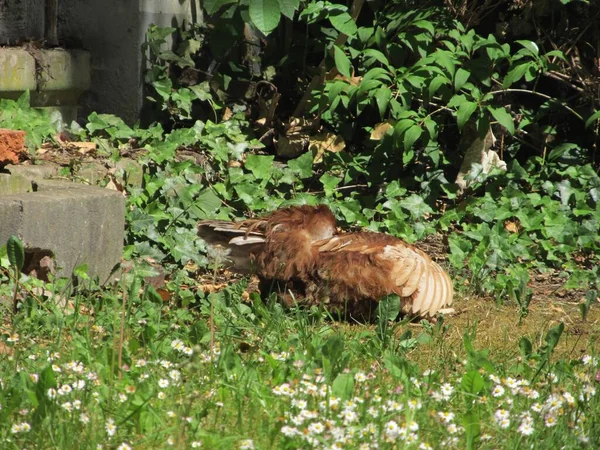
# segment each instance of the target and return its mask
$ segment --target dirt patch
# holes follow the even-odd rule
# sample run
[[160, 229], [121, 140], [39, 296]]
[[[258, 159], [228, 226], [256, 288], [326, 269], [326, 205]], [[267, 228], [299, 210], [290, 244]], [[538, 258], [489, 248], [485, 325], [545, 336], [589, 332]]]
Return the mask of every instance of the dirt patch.
[[[520, 358], [519, 343], [522, 337], [527, 337], [532, 343], [535, 350], [545, 343], [544, 339], [549, 329], [563, 322], [565, 326], [563, 334], [555, 350], [555, 358], [562, 357], [569, 359], [579, 358], [586, 354], [594, 354], [593, 346], [600, 336], [600, 303], [593, 305], [588, 314], [586, 321], [582, 319], [578, 304], [571, 301], [560, 301], [549, 299], [539, 300], [531, 304], [527, 316], [520, 320], [517, 305], [508, 303], [500, 306], [490, 299], [469, 297], [457, 299], [455, 306], [456, 314], [446, 317], [444, 322], [448, 327], [446, 332], [440, 339], [428, 344], [418, 346], [410, 355], [422, 367], [438, 367], [441, 361], [446, 361], [449, 353], [459, 364], [466, 356], [463, 344], [463, 335], [469, 330], [476, 329], [474, 344], [477, 349], [490, 349], [489, 357], [493, 361], [514, 360], [515, 362]], [[419, 334], [420, 330], [413, 329], [413, 335]], [[399, 333], [404, 331], [407, 327], [402, 327]]]

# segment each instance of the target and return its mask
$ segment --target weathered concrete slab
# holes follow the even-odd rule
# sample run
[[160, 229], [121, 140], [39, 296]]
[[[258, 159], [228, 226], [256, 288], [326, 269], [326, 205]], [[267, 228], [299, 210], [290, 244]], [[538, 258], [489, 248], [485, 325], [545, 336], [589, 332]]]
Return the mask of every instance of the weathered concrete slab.
[[125, 202], [123, 196], [119, 193], [105, 189], [66, 182], [37, 179], [35, 183], [37, 192], [0, 196], [0, 243], [5, 243], [10, 235], [14, 234], [20, 237], [31, 254], [44, 250], [53, 252], [57, 276], [71, 276], [73, 270], [77, 265], [87, 264], [91, 275], [97, 275], [102, 282], [108, 278], [114, 265], [120, 262], [123, 249], [125, 218]]

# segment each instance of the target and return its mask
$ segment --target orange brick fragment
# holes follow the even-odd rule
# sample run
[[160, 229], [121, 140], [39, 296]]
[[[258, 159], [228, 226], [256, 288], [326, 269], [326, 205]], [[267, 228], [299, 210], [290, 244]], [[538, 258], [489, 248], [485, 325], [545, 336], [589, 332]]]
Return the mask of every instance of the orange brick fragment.
[[0, 166], [12, 163], [16, 165], [19, 161], [19, 154], [25, 152], [26, 149], [25, 144], [25, 137], [26, 133], [24, 131], [5, 129], [0, 129]]

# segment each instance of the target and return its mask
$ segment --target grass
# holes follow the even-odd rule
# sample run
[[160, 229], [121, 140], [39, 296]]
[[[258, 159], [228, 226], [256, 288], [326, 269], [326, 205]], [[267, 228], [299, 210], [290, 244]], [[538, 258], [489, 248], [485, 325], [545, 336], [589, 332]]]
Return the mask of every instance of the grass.
[[[516, 305], [497, 305], [490, 300], [462, 297], [457, 300], [457, 314], [435, 324], [384, 323], [367, 325], [334, 322], [322, 310], [289, 310], [251, 294], [248, 302], [243, 281], [214, 294], [198, 295], [196, 303], [179, 308], [176, 296], [165, 302], [131, 273], [116, 287], [104, 290], [89, 286], [60, 292], [71, 300], [67, 308], [47, 292], [43, 307], [28, 295], [18, 315], [3, 323], [4, 345], [0, 359], [2, 390], [0, 394], [0, 448], [204, 448], [219, 449], [332, 448], [567, 448], [596, 447], [600, 442], [597, 385], [600, 372], [595, 350], [600, 313], [592, 307], [586, 321], [581, 320], [576, 304], [535, 301], [519, 325]], [[1, 291], [6, 303], [5, 319], [9, 319], [10, 296]], [[214, 320], [214, 337], [210, 328], [211, 309]], [[561, 336], [559, 323], [566, 324]]]

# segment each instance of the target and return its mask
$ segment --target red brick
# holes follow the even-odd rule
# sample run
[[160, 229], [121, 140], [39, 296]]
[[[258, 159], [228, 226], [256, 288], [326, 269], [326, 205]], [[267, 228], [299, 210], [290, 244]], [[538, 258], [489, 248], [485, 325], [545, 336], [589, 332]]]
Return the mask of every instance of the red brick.
[[26, 152], [25, 141], [26, 132], [22, 131], [6, 129], [0, 129], [0, 167], [9, 163], [16, 164], [19, 162], [19, 154]]

